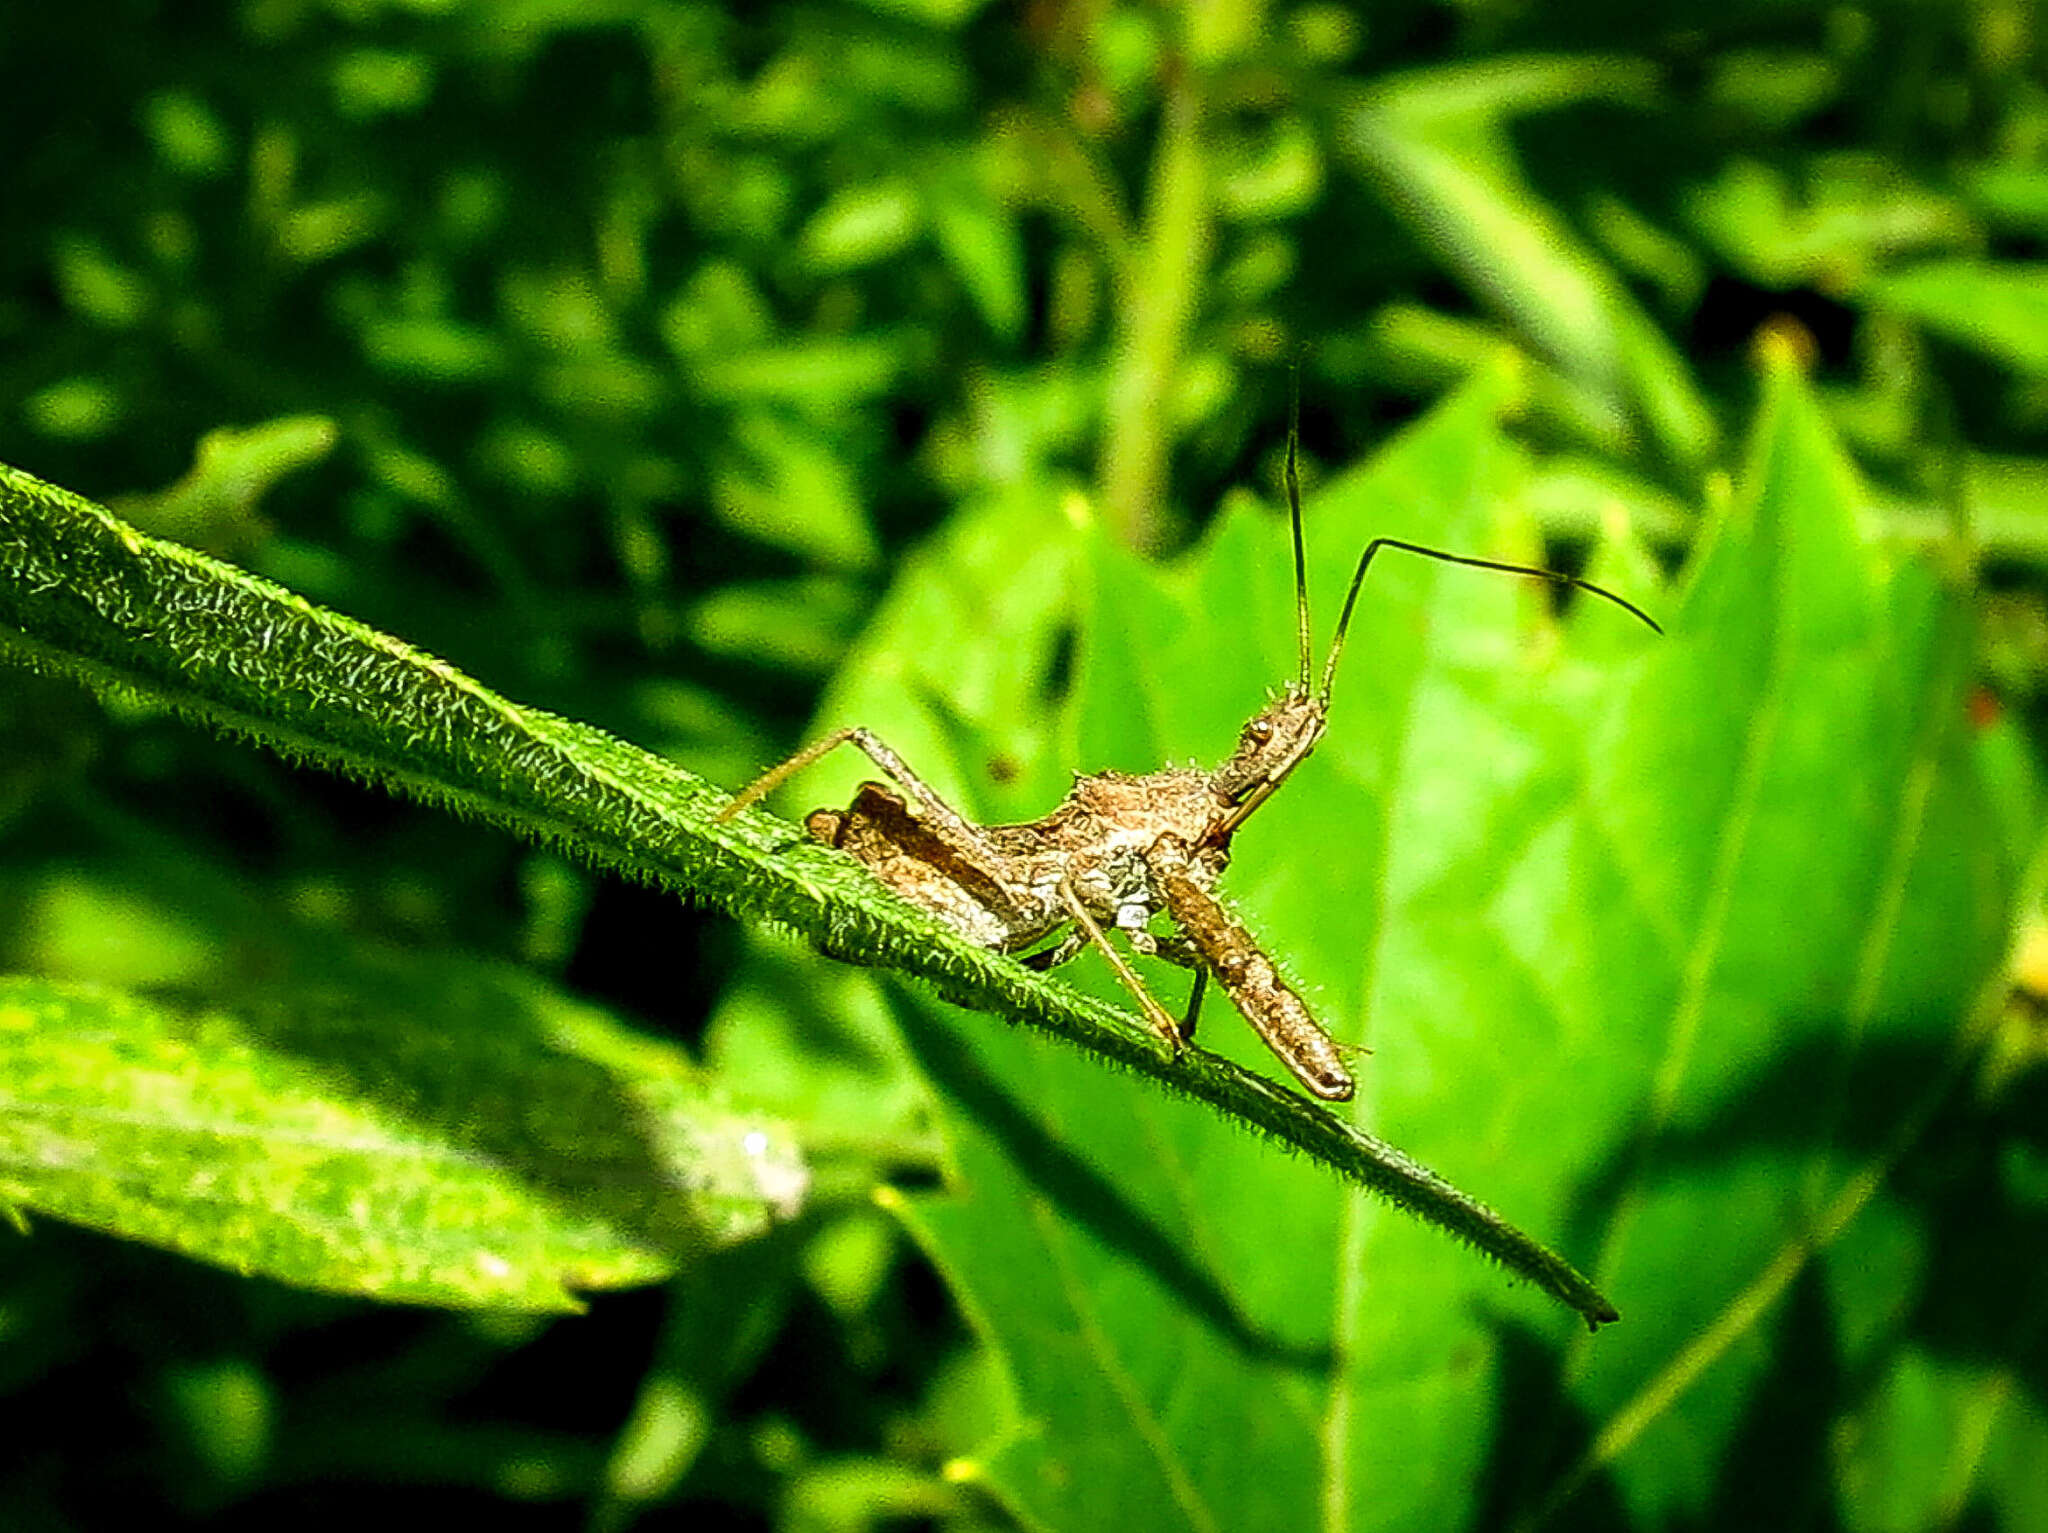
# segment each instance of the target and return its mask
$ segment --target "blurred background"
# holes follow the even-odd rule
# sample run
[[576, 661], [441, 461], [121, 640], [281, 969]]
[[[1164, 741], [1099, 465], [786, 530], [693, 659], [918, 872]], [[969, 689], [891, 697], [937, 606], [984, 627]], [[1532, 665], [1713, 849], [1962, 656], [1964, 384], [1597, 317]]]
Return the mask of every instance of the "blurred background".
[[[1272, 494], [1297, 358], [1309, 478], [1359, 458], [1509, 345], [1527, 358], [1527, 405], [1516, 419], [1549, 556], [1570, 565], [1617, 512], [1669, 567], [1685, 556], [1701, 504], [1724, 491], [1757, 399], [1758, 333], [1794, 347], [1894, 537], [1945, 547], [1963, 505], [1983, 561], [1977, 667], [2030, 727], [2048, 668], [2048, 87], [2038, 13], [2028, 3], [1312, 4], [891, 0], [721, 6], [673, 0], [253, 0], [214, 5], [89, 0], [0, 16], [0, 458], [442, 655], [504, 694], [598, 725], [731, 786], [790, 748], [904, 559], [956, 511], [1085, 495], [1120, 542], [1147, 558], [1183, 551], [1234, 488]], [[968, 1330], [940, 1278], [890, 1223], [856, 1201], [670, 1286], [602, 1298], [575, 1323], [392, 1310], [293, 1292], [47, 1222], [0, 1241], [0, 1527], [263, 1527], [390, 1515], [490, 1517], [494, 1526], [1010, 1526], [1003, 1512], [942, 1473], [985, 1423]], [[7, 967], [149, 984], [204, 963], [208, 935], [165, 867], [373, 939], [508, 958], [648, 1029], [698, 1046], [748, 940], [737, 926], [483, 830], [49, 681], [0, 673], [0, 955]], [[876, 1163], [932, 1167], [914, 1129]]]

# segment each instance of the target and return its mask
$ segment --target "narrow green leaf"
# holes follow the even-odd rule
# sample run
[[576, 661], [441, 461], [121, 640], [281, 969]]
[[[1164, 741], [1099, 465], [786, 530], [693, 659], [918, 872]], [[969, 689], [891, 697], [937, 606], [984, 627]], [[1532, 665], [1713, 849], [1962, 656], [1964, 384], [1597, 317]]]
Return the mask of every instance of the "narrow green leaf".
[[1234, 1116], [1470, 1241], [1597, 1322], [1610, 1308], [1564, 1261], [1390, 1145], [1257, 1076], [1200, 1050], [1169, 1060], [1141, 1021], [979, 948], [892, 898], [862, 870], [762, 814], [722, 826], [712, 818], [726, 796], [695, 777], [595, 730], [512, 704], [444, 663], [227, 565], [136, 532], [99, 507], [15, 470], [0, 468], [0, 651], [101, 686], [133, 689], [235, 734], [549, 841], [602, 866], [733, 910], [793, 926], [826, 951], [921, 976], [952, 1000], [1035, 1024]]
[[926, 188], [935, 243], [993, 334], [1002, 343], [1014, 345], [1025, 327], [1028, 303], [1023, 246], [1015, 215], [972, 175], [931, 175]]

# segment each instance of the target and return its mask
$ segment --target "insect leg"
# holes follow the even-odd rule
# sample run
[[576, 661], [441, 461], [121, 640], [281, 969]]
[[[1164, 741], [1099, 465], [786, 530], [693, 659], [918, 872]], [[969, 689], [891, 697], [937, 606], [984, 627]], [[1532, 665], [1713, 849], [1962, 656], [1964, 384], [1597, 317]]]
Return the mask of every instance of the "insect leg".
[[1111, 945], [1102, 929], [1079, 896], [1070, 879], [1062, 878], [1058, 887], [1059, 895], [1080, 931], [1101, 950], [1119, 979], [1137, 1000], [1147, 1019], [1168, 1043], [1173, 1053], [1177, 1055], [1185, 1045], [1179, 1027], [1151, 993], [1123, 955]]
[[857, 726], [835, 730], [762, 774], [733, 797], [714, 817], [714, 823], [725, 823], [766, 796], [788, 778], [846, 743], [856, 746], [911, 796], [934, 828], [986, 864], [1001, 860], [976, 826], [948, 804], [910, 769], [901, 756], [867, 729]]
[[1270, 1049], [1310, 1092], [1328, 1101], [1347, 1101], [1354, 1095], [1355, 1082], [1344, 1066], [1336, 1043], [1316, 1021], [1248, 930], [1190, 877], [1186, 848], [1171, 836], [1163, 836], [1145, 851], [1146, 860], [1164, 897], [1166, 909], [1240, 1011]]
[[[1194, 977], [1186, 1014], [1176, 1029], [1181, 1040], [1192, 1040], [1208, 975], [1206, 967], [1190, 945], [1178, 938], [1157, 938], [1146, 932], [1123, 928], [1139, 951], [1160, 957], [1193, 971]], [[1075, 928], [1067, 933], [1052, 947], [1024, 956], [1020, 961], [1035, 971], [1046, 972], [1073, 959], [1091, 942], [1088, 933], [1077, 921]]]
[[1209, 972], [1206, 966], [1198, 963], [1193, 965], [1194, 975], [1185, 1016], [1181, 1026], [1181, 1034], [1184, 1040], [1192, 1041], [1198, 1023]]
[[1185, 1014], [1179, 1028], [1181, 1039], [1192, 1042], [1198, 1022], [1208, 976], [1208, 967], [1192, 943], [1179, 936], [1157, 936], [1142, 927], [1123, 925], [1123, 930], [1135, 949], [1150, 956], [1155, 956], [1192, 971], [1193, 981]]

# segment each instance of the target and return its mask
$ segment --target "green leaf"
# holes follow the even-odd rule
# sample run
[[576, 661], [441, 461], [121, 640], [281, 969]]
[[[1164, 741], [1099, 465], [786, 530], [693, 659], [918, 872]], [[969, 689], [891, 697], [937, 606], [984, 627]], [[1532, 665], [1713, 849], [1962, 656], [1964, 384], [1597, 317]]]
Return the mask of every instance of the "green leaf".
[[219, 552], [256, 539], [262, 530], [258, 503], [279, 480], [299, 469], [324, 459], [339, 435], [334, 422], [321, 416], [295, 416], [269, 420], [247, 428], [222, 427], [206, 433], [196, 445], [193, 466], [181, 480], [154, 495], [129, 497], [119, 509], [144, 530]]
[[1022, 241], [1014, 213], [1003, 207], [975, 175], [942, 173], [929, 176], [925, 187], [935, 243], [996, 339], [1013, 346], [1023, 333], [1027, 315], [1026, 268]]
[[119, 424], [127, 408], [121, 393], [111, 383], [96, 377], [74, 376], [58, 380], [36, 391], [21, 403], [21, 413], [30, 427], [41, 435], [62, 441], [87, 441], [103, 437]]
[[160, 159], [179, 173], [197, 179], [216, 179], [228, 168], [234, 156], [234, 139], [212, 105], [204, 96], [187, 89], [158, 90], [143, 102], [138, 114], [140, 124]]
[[926, 1088], [911, 1064], [890, 1010], [871, 977], [847, 965], [825, 965], [789, 940], [766, 932], [750, 934], [747, 960], [722, 994], [706, 1036], [706, 1062], [731, 1089], [804, 1125], [805, 1145], [816, 1156], [849, 1149], [865, 1152], [865, 1166], [913, 1163], [927, 1170], [938, 1160]]
[[366, 961], [326, 989], [283, 982], [228, 1006], [184, 1006], [104, 987], [0, 975], [0, 1197], [16, 1205], [299, 1286], [404, 1302], [542, 1310], [576, 1308], [573, 1290], [652, 1282], [701, 1249], [754, 1234], [801, 1203], [805, 1173], [786, 1128], [726, 1104], [674, 1049], [637, 1038], [514, 970], [391, 954]]
[[1873, 295], [1884, 305], [1917, 320], [1939, 333], [2031, 375], [2048, 375], [2048, 271], [2037, 264], [1999, 264], [1967, 259], [1925, 262], [1897, 272], [1874, 284]]
[[[1714, 521], [1680, 599], [1630, 587], [1672, 633], [1634, 636], [1605, 603], [1578, 601], [1559, 633], [1527, 584], [1388, 556], [1363, 592], [1324, 745], [1238, 839], [1226, 889], [1340, 1039], [1372, 1044], [1349, 1115], [1420, 1155], [1609, 1278], [1624, 1324], [1574, 1343], [1561, 1314], [1372, 1200], [1019, 1034], [996, 1035], [920, 998], [901, 997], [907, 1032], [943, 1106], [954, 1175], [908, 1216], [1004, 1367], [1016, 1419], [978, 1458], [980, 1475], [1037, 1526], [1450, 1528], [1478, 1520], [1504, 1411], [1585, 1424], [1540, 1479], [1494, 1485], [1525, 1512], [1559, 1508], [1593, 1484], [1647, 1522], [1700, 1521], [1791, 1321], [1781, 1305], [1817, 1250], [1857, 1229], [1884, 1176], [1953, 1079], [1959, 1029], [2000, 950], [2014, 869], [1966, 724], [1968, 619], [1915, 564], [1894, 567], [1863, 535], [1857, 487], [1801, 383], [1774, 378], [1740, 497]], [[1294, 659], [1285, 532], [1278, 520], [1234, 517], [1189, 567], [1161, 575], [1099, 547], [1094, 601], [1079, 614], [1074, 754], [1022, 763], [1020, 786], [1111, 761], [1213, 760]], [[1376, 534], [1510, 558], [1531, 554], [1515, 525], [1526, 469], [1491, 420], [1498, 399], [1474, 390], [1312, 499], [1308, 521], [1320, 637], [1358, 548]], [[880, 677], [930, 658], [869, 650], [864, 721], [944, 751], [928, 710]], [[1204, 1019], [1204, 1044], [1278, 1073], [1220, 1000]], [[1013, 814], [1019, 798], [941, 754], [917, 763]], [[1921, 1215], [1893, 1209], [1877, 1249], [1912, 1249]], [[1848, 1324], [1872, 1325], [1872, 1295], [1852, 1284], [1834, 1289]], [[971, 632], [946, 657], [965, 675], [989, 663]], [[1103, 967], [1087, 956], [1062, 973], [1112, 995]], [[1171, 1008], [1186, 979], [1154, 965], [1145, 973]]]
[[885, 393], [905, 366], [905, 347], [901, 338], [871, 333], [851, 338], [807, 338], [789, 343], [708, 356], [697, 360], [690, 380], [708, 399], [731, 404], [782, 403], [823, 413], [843, 410], [851, 404]]
[[809, 268], [823, 274], [835, 274], [871, 265], [900, 252], [922, 231], [924, 212], [915, 187], [904, 181], [890, 180], [839, 190], [813, 216], [800, 235], [800, 245]]
[[827, 671], [845, 649], [848, 635], [861, 614], [862, 593], [847, 581], [830, 576], [815, 576], [795, 581], [733, 582], [719, 587], [692, 608], [686, 619], [686, 632], [707, 653], [731, 656], [759, 665], [771, 664], [793, 671]]
[[1732, 157], [1688, 199], [1688, 216], [1706, 242], [1737, 270], [1760, 285], [1782, 291], [1807, 286], [1836, 292], [1858, 290], [1871, 274], [1905, 251], [1968, 245], [1979, 237], [1965, 210], [1953, 197], [1914, 185], [1903, 167], [1889, 160], [1853, 152], [1816, 155], [1791, 167]]
[[[2013, 1390], [2010, 1379], [1986, 1370], [1942, 1365], [1915, 1347], [1901, 1351], [1867, 1403], [1844, 1422], [1837, 1451], [1836, 1476], [1848, 1526], [1862, 1533], [1883, 1533], [1955, 1525], [1965, 1511], [1979, 1467], [1982, 1444], [1956, 1441], [1959, 1432], [1982, 1433], [2006, 1409]], [[2015, 1414], [2025, 1413], [2025, 1402], [2011, 1401]]]
[[52, 259], [52, 276], [68, 308], [85, 320], [112, 330], [131, 330], [145, 321], [160, 302], [148, 280], [122, 266], [98, 241], [77, 236], [63, 236], [56, 241]]
[[444, 384], [482, 383], [501, 376], [507, 368], [506, 350], [500, 338], [490, 331], [441, 319], [379, 316], [366, 321], [361, 330], [361, 345], [372, 367], [399, 377]]
[[[1780, 375], [1755, 436], [1746, 494], [1701, 550], [1681, 625], [1700, 639], [1676, 646], [1655, 698], [1618, 720], [1600, 775], [1603, 838], [1647, 922], [1638, 939], [1666, 951], [1674, 967], [1659, 1029], [1634, 1034], [1635, 1066], [1652, 1080], [1637, 1131], [1645, 1147], [1603, 1228], [1601, 1266], [1618, 1285], [1660, 1292], [1642, 1327], [1587, 1359], [1575, 1389], [1604, 1426], [1582, 1468], [1610, 1469], [1633, 1512], [1652, 1521], [1700, 1505], [1747, 1401], [1763, 1386], [1788, 1319], [1776, 1308], [1813, 1246], [1827, 1244], [1867, 1207], [1883, 1171], [1939, 1099], [1972, 997], [2001, 950], [2013, 869], [1965, 727], [1970, 625], [1917, 564], [1887, 569], [1858, 523], [1859, 490], [1803, 388]], [[1642, 795], [1634, 784], [1685, 782], [1684, 802]]]
[[716, 515], [738, 531], [830, 569], [861, 569], [873, 563], [877, 552], [871, 521], [852, 470], [821, 436], [760, 409], [741, 413], [733, 423], [731, 452], [721, 456], [714, 489]]
[[1654, 81], [1645, 66], [1630, 60], [1534, 57], [1417, 71], [1393, 77], [1354, 102], [1343, 122], [1342, 143], [1420, 238], [1524, 334], [1537, 354], [1557, 364], [1570, 378], [1623, 402], [1644, 421], [1662, 448], [1682, 462], [1698, 462], [1715, 445], [1716, 425], [1683, 360], [1616, 275], [1528, 183], [1507, 140], [1505, 124], [1512, 116], [1592, 98], [1641, 99]]
[[714, 817], [727, 797], [695, 777], [594, 730], [509, 703], [442, 662], [191, 550], [147, 538], [98, 507], [12, 469], [0, 468], [0, 652], [111, 690], [135, 690], [215, 726], [563, 846], [592, 863], [747, 914], [793, 925], [824, 950], [925, 977], [950, 998], [1031, 1022], [1233, 1115], [1448, 1228], [1521, 1271], [1596, 1322], [1608, 1306], [1567, 1264], [1384, 1142], [1200, 1050], [1168, 1057], [1149, 1028], [1129, 1012], [1089, 1000], [965, 939], [892, 897], [856, 865], [759, 814], [725, 824]]

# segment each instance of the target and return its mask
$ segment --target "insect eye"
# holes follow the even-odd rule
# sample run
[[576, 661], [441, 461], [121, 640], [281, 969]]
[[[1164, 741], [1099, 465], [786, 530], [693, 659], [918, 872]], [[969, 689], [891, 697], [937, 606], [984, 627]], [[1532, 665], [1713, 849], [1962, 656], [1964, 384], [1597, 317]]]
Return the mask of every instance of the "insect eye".
[[1264, 744], [1272, 738], [1274, 732], [1272, 724], [1264, 719], [1255, 719], [1246, 726], [1246, 734], [1254, 743]]

